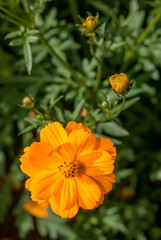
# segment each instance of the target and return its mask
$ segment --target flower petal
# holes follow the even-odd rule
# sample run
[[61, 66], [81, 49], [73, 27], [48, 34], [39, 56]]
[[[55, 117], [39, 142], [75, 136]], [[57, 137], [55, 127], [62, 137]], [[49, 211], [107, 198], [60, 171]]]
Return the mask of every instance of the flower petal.
[[82, 129], [86, 132], [91, 133], [91, 130], [87, 127], [86, 127], [81, 123], [77, 123], [73, 121], [71, 121], [67, 124], [66, 129], [66, 131], [68, 135], [74, 130], [77, 130]]
[[42, 218], [44, 218], [48, 216], [48, 213], [47, 209], [49, 205], [47, 202], [46, 202], [39, 204], [37, 202], [29, 201], [23, 204], [23, 208], [34, 216]]
[[65, 130], [59, 122], [53, 122], [55, 123], [50, 123], [43, 128], [40, 133], [40, 142], [50, 144], [55, 148], [60, 145], [67, 142], [68, 140], [68, 136]]
[[36, 175], [32, 181], [30, 182], [29, 189], [31, 192], [31, 197], [33, 201], [37, 201], [39, 202], [41, 200], [49, 200], [52, 195], [54, 185], [58, 177], [58, 173], [56, 171], [52, 170], [53, 171], [43, 171]]
[[82, 129], [78, 130], [74, 130], [70, 133], [69, 137], [69, 141], [77, 148], [77, 155], [80, 155], [85, 154], [90, 151], [94, 149], [95, 143], [95, 138], [93, 134], [91, 133], [86, 132]]
[[57, 152], [63, 160], [64, 161], [73, 161], [75, 159], [76, 149], [70, 142], [66, 142], [68, 143], [65, 143], [60, 146], [56, 149]]
[[51, 158], [50, 155], [53, 151], [53, 146], [45, 143], [36, 142], [32, 144], [31, 143], [31, 147], [29, 157], [29, 161], [32, 165], [34, 167], [42, 171], [43, 170], [52, 170], [54, 166], [55, 159]]
[[101, 196], [101, 191], [99, 187], [95, 181], [94, 181], [89, 177], [85, 175], [81, 174], [79, 176], [75, 177], [78, 187], [79, 203], [80, 207], [87, 209], [93, 209], [97, 204], [98, 201], [99, 203]]
[[77, 186], [74, 178], [71, 177], [67, 178], [62, 176], [63, 177], [59, 176], [61, 177], [55, 182], [52, 194], [51, 201], [54, 202], [55, 206], [55, 208], [61, 211], [63, 211], [67, 210], [71, 208], [77, 203], [78, 199]]
[[114, 161], [116, 157], [116, 147], [115, 149], [114, 145], [110, 139], [100, 138], [96, 138], [96, 143], [94, 149], [97, 150], [104, 150], [111, 154], [113, 159]]
[[58, 215], [62, 217], [63, 218], [71, 218], [75, 216], [78, 212], [79, 208], [78, 204], [76, 204], [71, 208], [67, 210], [63, 211], [59, 210], [55, 207], [55, 204], [52, 197], [50, 200], [50, 204], [53, 211], [54, 212]]
[[114, 160], [112, 160], [111, 155], [107, 152], [94, 150], [82, 156], [79, 156], [78, 161], [80, 162], [79, 165], [79, 172], [90, 176], [95, 176], [111, 174], [112, 173], [114, 169], [114, 164], [113, 166]]
[[105, 194], [109, 192], [112, 188], [112, 183], [116, 182], [115, 181], [115, 176], [112, 172], [112, 174], [110, 174], [106, 176], [95, 176], [91, 178], [95, 181], [96, 181], [96, 182], [100, 187], [103, 194]]
[[39, 171], [39, 169], [35, 168], [31, 163], [29, 160], [29, 158], [31, 147], [26, 147], [24, 150], [24, 154], [20, 157], [20, 161], [21, 163], [20, 167], [22, 171], [23, 172], [29, 176], [31, 177], [38, 173]]

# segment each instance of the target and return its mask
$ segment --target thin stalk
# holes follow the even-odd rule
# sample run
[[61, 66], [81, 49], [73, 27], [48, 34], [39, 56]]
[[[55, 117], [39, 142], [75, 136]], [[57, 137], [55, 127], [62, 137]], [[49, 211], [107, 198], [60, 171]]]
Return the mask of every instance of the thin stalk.
[[9, 17], [2, 13], [0, 13], [0, 17], [16, 25], [21, 26], [23, 25], [19, 22]]
[[99, 86], [101, 81], [102, 69], [102, 60], [101, 63], [98, 64], [97, 68], [97, 72], [96, 81], [93, 89], [93, 93], [97, 93], [96, 92]]
[[21, 24], [27, 27], [29, 27], [28, 23], [27, 23], [22, 19], [8, 10], [5, 8], [1, 6], [0, 5], [0, 10], [7, 14], [12, 18], [13, 18], [17, 21], [21, 23], [23, 23]]
[[142, 33], [138, 38], [136, 41], [136, 43], [131, 49], [126, 51], [125, 54], [122, 69], [121, 67], [121, 71], [124, 71], [122, 72], [126, 71], [126, 70], [130, 63], [129, 58], [129, 57], [132, 53], [133, 52], [136, 50], [137, 45], [141, 44], [142, 42], [147, 36], [153, 27], [157, 22], [160, 19], [161, 15], [161, 11], [158, 12], [158, 13], [153, 19], [150, 23], [145, 29]]
[[112, 119], [118, 117], [119, 115], [122, 111], [126, 102], [126, 98], [127, 97], [123, 96], [123, 100], [119, 110], [115, 113], [116, 114], [110, 115], [108, 114], [104, 119], [102, 118], [101, 122], [103, 122], [109, 119]]
[[137, 40], [136, 44], [140, 44], [146, 37], [149, 33], [152, 28], [157, 22], [160, 18], [161, 16], [161, 12], [160, 10], [156, 16], [155, 16], [151, 22], [145, 29]]
[[76, 81], [81, 82], [83, 81], [77, 74], [73, 68], [59, 56], [51, 46], [46, 40], [40, 32], [38, 35], [38, 36], [41, 41], [48, 50], [51, 55], [52, 56], [56, 58], [58, 59], [56, 60], [60, 60], [59, 61], [71, 74]]
[[72, 16], [73, 19], [75, 23], [79, 23], [78, 15], [78, 11], [77, 4], [76, 0], [68, 0], [71, 12]]
[[112, 115], [110, 115], [110, 111], [108, 111], [107, 116], [103, 117], [98, 121], [94, 121], [90, 123], [87, 123], [86, 126], [89, 127], [93, 126], [98, 122], [105, 122], [109, 120], [110, 119], [112, 119], [118, 117], [121, 112], [123, 109], [125, 105], [126, 99], [125, 95], [124, 97], [123, 95], [123, 100], [119, 110], [114, 114]]
[[89, 38], [89, 42], [90, 52], [93, 57], [93, 59], [94, 57], [99, 64], [100, 62], [100, 60], [96, 57], [93, 45], [93, 39], [91, 35]]

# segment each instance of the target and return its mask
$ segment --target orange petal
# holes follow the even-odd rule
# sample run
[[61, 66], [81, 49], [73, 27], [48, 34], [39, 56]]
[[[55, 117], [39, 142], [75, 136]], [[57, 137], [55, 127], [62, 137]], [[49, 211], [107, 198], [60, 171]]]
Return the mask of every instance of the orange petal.
[[109, 192], [112, 188], [112, 183], [116, 182], [115, 181], [115, 176], [112, 172], [112, 174], [110, 174], [106, 176], [95, 176], [91, 178], [95, 181], [96, 181], [96, 182], [100, 187], [102, 191], [103, 194], [105, 194]]
[[26, 180], [25, 185], [26, 189], [28, 189], [29, 191], [31, 180], [32, 182], [33, 178], [30, 178]]
[[50, 204], [53, 211], [54, 212], [58, 215], [62, 217], [63, 218], [71, 218], [75, 216], [78, 212], [79, 208], [78, 204], [76, 204], [71, 208], [67, 210], [63, 211], [59, 210], [55, 207], [55, 204], [52, 198], [50, 200]]
[[68, 135], [74, 130], [82, 129], [86, 132], [91, 133], [91, 130], [87, 127], [86, 127], [81, 123], [77, 123], [73, 121], [71, 121], [67, 124], [66, 129], [66, 131]]
[[50, 144], [55, 148], [60, 145], [67, 142], [68, 140], [68, 136], [65, 130], [59, 122], [53, 122], [55, 123], [50, 123], [43, 128], [40, 133], [40, 140], [43, 144], [44, 143]]
[[114, 145], [110, 139], [100, 138], [96, 138], [96, 141], [95, 148], [93, 149], [98, 150], [104, 150], [111, 154], [113, 159], [114, 161], [116, 157], [116, 147], [115, 149]]
[[107, 152], [94, 150], [82, 156], [79, 156], [78, 161], [80, 162], [79, 165], [79, 172], [90, 176], [95, 176], [111, 174], [112, 173], [114, 169], [114, 164], [113, 166], [114, 161], [111, 159], [111, 155]]
[[25, 203], [24, 202], [23, 208], [34, 216], [42, 218], [44, 218], [48, 216], [48, 212], [47, 209], [49, 205], [49, 204], [45, 202], [40, 204], [36, 203], [38, 202], [29, 201]]
[[56, 171], [42, 171], [34, 177], [30, 184], [29, 189], [31, 192], [31, 197], [33, 201], [47, 200], [51, 197], [54, 185], [58, 177], [58, 173], [57, 175]]
[[24, 154], [20, 157], [20, 161], [21, 163], [20, 167], [22, 171], [23, 172], [29, 176], [31, 177], [38, 173], [39, 171], [39, 169], [35, 168], [31, 163], [29, 160], [29, 156], [31, 148], [32, 147], [26, 147], [24, 150]]
[[51, 157], [50, 155], [51, 155], [53, 151], [53, 147], [51, 145], [43, 143], [37, 142], [36, 142], [31, 145], [31, 148], [29, 156], [29, 160], [32, 165], [33, 166], [38, 169], [43, 170], [51, 170], [53, 169], [55, 165], [54, 164], [57, 159]]
[[66, 143], [60, 146], [56, 149], [57, 152], [63, 160], [64, 161], [73, 161], [75, 157], [76, 152], [76, 148], [69, 142]]
[[67, 178], [62, 176], [55, 182], [52, 195], [51, 200], [55, 205], [55, 208], [61, 211], [64, 211], [69, 209], [73, 207], [77, 202], [78, 197], [77, 190], [77, 186], [74, 178], [71, 177]]
[[96, 139], [92, 133], [90, 133], [86, 132], [82, 129], [78, 130], [74, 130], [70, 133], [69, 137], [69, 141], [77, 148], [77, 155], [80, 155], [85, 154], [90, 151], [94, 149], [95, 143], [95, 139]]
[[104, 199], [104, 194], [102, 194], [99, 202], [97, 202], [97, 206], [96, 204], [95, 208], [99, 206], [99, 205], [103, 203]]
[[80, 207], [87, 209], [92, 209], [96, 206], [99, 201], [101, 197], [101, 191], [99, 187], [95, 181], [94, 181], [89, 177], [85, 175], [81, 174], [79, 176], [75, 177], [78, 187], [79, 203]]

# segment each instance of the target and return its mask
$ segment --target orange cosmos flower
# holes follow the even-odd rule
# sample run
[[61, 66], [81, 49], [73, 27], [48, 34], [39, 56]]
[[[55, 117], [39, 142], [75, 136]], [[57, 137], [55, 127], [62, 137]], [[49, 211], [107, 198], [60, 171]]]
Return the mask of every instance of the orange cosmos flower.
[[47, 202], [41, 203], [40, 204], [37, 202], [31, 201], [29, 201], [23, 204], [23, 208], [31, 214], [36, 217], [43, 218], [47, 217], [48, 216], [48, 212], [47, 209], [49, 205]]
[[116, 155], [116, 149], [111, 141], [112, 140], [101, 138], [95, 138], [90, 129], [81, 124], [72, 121], [68, 123], [65, 130], [59, 122], [50, 123], [43, 128], [40, 133], [40, 142], [34, 142], [31, 146], [24, 149], [24, 154], [20, 157], [21, 165], [21, 170], [30, 177], [26, 182], [26, 187], [31, 193], [31, 197], [33, 201], [37, 201], [38, 203], [49, 202], [53, 211], [62, 217], [67, 218], [71, 218], [76, 215], [80, 207], [84, 209], [92, 209], [99, 206], [104, 200], [104, 194], [108, 193], [112, 188], [112, 183], [115, 182], [115, 177], [113, 173], [114, 167], [114, 162]]

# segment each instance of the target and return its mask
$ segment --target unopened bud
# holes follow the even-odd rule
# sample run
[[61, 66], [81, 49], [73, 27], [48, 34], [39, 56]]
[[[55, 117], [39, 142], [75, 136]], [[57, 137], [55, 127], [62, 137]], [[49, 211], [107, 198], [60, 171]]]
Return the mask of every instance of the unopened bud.
[[35, 102], [33, 98], [29, 97], [25, 97], [22, 101], [23, 102], [23, 106], [29, 109], [33, 108], [35, 104]]
[[129, 87], [130, 83], [128, 76], [124, 73], [119, 73], [121, 74], [115, 74], [110, 77], [109, 81], [113, 90], [117, 93], [121, 94], [125, 94]]
[[101, 106], [104, 110], [105, 109], [109, 107], [109, 104], [105, 101], [104, 100], [101, 104]]
[[86, 31], [91, 32], [93, 32], [96, 27], [98, 23], [98, 19], [93, 16], [89, 16], [85, 19], [87, 20], [83, 23], [83, 27], [84, 26]]

